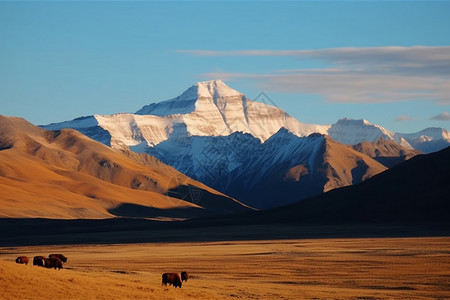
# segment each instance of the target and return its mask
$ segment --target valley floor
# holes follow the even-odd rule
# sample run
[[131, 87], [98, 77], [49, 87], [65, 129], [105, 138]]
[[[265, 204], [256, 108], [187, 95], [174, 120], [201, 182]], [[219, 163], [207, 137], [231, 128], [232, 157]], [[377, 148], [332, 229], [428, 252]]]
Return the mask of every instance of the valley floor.
[[[358, 238], [277, 240], [210, 242], [83, 245], [0, 247], [0, 299], [208, 299], [450, 299], [450, 237], [415, 238]], [[69, 258], [65, 268], [59, 271], [29, 265], [20, 265], [13, 262], [18, 255], [36, 256], [62, 252]], [[181, 289], [161, 286], [161, 274], [165, 272], [180, 272], [184, 270], [192, 276]]]

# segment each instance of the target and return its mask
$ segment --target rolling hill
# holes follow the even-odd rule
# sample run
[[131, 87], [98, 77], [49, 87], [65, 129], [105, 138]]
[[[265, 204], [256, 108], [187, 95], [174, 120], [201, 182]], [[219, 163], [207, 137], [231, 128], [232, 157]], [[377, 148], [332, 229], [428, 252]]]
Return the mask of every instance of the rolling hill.
[[21, 118], [0, 116], [0, 213], [1, 218], [51, 218], [55, 219], [100, 218], [110, 218], [124, 215], [151, 218], [187, 218], [211, 214], [222, 214], [248, 210], [250, 208], [182, 174], [171, 167], [148, 155], [112, 149], [83, 135], [75, 130], [69, 129], [50, 131], [35, 126]]

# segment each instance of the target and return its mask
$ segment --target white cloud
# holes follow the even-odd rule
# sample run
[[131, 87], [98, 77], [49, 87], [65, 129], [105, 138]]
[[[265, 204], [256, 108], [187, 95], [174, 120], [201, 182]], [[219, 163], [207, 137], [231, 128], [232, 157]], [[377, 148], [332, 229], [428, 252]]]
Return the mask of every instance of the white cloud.
[[450, 114], [448, 112], [444, 112], [442, 113], [437, 115], [431, 118], [431, 120], [448, 121], [450, 121]]
[[297, 59], [316, 59], [328, 62], [331, 66], [327, 68], [307, 69], [277, 70], [267, 74], [235, 73], [231, 72], [213, 73], [205, 74], [210, 77], [232, 80], [236, 78], [244, 78], [256, 80], [262, 89], [283, 92], [310, 94], [320, 94], [327, 100], [333, 102], [388, 102], [414, 100], [431, 100], [436, 101], [440, 104], [450, 104], [450, 46], [440, 47], [432, 47], [416, 46], [414, 47], [386, 47], [364, 48], [341, 48], [314, 50], [283, 50], [279, 51], [265, 50], [223, 51], [197, 50], [183, 50], [182, 52], [193, 55], [208, 56], [291, 56]]

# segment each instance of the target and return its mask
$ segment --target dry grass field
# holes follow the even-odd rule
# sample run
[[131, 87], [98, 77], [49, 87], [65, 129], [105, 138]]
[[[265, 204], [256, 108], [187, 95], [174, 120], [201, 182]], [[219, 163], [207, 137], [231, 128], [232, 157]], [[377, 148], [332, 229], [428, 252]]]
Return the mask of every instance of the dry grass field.
[[[247, 241], [233, 242], [213, 242], [60, 246], [40, 246], [0, 248], [0, 299], [7, 299], [311, 299], [450, 299], [450, 237], [429, 238], [323, 239]], [[36, 256], [62, 252], [69, 258], [65, 268], [61, 271], [28, 265], [20, 265], [13, 262], [18, 255]], [[161, 273], [166, 272], [179, 272], [185, 270], [192, 275], [181, 289], [161, 286]]]

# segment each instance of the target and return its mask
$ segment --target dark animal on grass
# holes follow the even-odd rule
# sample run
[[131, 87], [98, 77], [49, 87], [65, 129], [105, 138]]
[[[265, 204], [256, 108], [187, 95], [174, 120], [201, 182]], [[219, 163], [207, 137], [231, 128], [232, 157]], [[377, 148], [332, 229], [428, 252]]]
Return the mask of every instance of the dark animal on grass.
[[181, 279], [182, 281], [186, 281], [186, 283], [189, 277], [188, 273], [184, 271], [182, 272], [181, 273]]
[[59, 270], [63, 268], [63, 264], [61, 260], [59, 258], [55, 257], [51, 258], [45, 258], [45, 267], [48, 268], [54, 268], [54, 269], [58, 268], [58, 270]]
[[20, 256], [16, 258], [16, 263], [22, 264], [26, 264], [27, 265], [29, 261], [28, 257], [26, 256]]
[[167, 284], [172, 285], [176, 288], [176, 287], [180, 287], [181, 289], [182, 283], [180, 277], [178, 274], [179, 273], [166, 273], [162, 274], [162, 284], [160, 285], [164, 285], [167, 286]]
[[51, 254], [50, 253], [49, 258], [54, 258], [54, 257], [58, 258], [64, 263], [68, 262], [67, 261], [67, 257], [66, 257], [62, 254]]
[[33, 265], [42, 266], [40, 267], [45, 267], [45, 259], [47, 259], [43, 256], [35, 256], [33, 260]]

